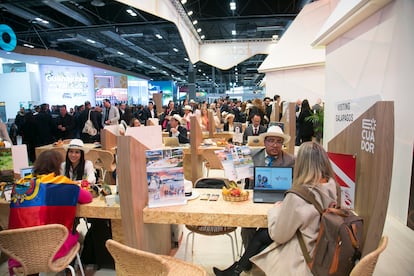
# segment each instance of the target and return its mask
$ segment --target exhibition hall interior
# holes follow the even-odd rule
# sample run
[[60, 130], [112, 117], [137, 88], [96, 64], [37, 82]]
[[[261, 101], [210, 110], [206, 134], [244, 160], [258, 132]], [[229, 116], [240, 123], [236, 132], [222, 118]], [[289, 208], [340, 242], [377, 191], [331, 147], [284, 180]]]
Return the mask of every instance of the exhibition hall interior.
[[[411, 0], [128, 0], [0, 0], [0, 275], [27, 274], [68, 275], [312, 275], [314, 271], [303, 252], [306, 246], [319, 249], [316, 240], [321, 222], [312, 202], [301, 196], [299, 209], [283, 207], [299, 200], [293, 193], [285, 193], [295, 184], [305, 184], [325, 208], [335, 206], [353, 210], [362, 220], [360, 231], [351, 238], [355, 257], [360, 255], [361, 261], [338, 265], [346, 268], [346, 275], [413, 275], [414, 217], [414, 130], [409, 128], [411, 104], [414, 100], [412, 71], [414, 39], [412, 33], [414, 4]], [[306, 169], [303, 157], [317, 152], [308, 166], [322, 171], [318, 180], [305, 180], [296, 168]], [[287, 217], [302, 217], [302, 212], [315, 215], [299, 226]], [[291, 237], [274, 234], [274, 228], [284, 234], [292, 230], [288, 227], [296, 227]], [[77, 192], [69, 201], [69, 188]], [[313, 151], [305, 152], [308, 145], [313, 145]], [[270, 200], [259, 197], [266, 193]], [[282, 216], [287, 222], [277, 221]]]

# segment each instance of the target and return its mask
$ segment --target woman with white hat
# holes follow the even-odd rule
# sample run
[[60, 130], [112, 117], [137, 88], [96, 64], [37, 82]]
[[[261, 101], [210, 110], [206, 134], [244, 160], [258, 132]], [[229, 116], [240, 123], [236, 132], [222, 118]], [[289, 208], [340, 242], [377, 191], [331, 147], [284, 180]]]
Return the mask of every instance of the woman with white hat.
[[70, 141], [67, 147], [66, 160], [61, 165], [61, 173], [72, 180], [77, 181], [82, 185], [82, 180], [87, 180], [89, 184], [95, 184], [96, 182], [95, 170], [91, 161], [85, 159], [85, 154], [90, 150], [85, 147], [83, 142], [79, 139], [74, 139]]

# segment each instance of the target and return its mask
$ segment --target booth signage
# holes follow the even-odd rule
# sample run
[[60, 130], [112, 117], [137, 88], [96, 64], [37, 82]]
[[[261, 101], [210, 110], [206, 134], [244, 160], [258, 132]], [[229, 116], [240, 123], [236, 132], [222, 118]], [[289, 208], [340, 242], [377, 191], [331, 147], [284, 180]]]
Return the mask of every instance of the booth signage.
[[12, 29], [12, 28], [7, 25], [3, 24], [0, 24], [0, 48], [4, 50], [5, 51], [13, 51], [15, 48], [17, 44], [17, 42], [16, 35]]

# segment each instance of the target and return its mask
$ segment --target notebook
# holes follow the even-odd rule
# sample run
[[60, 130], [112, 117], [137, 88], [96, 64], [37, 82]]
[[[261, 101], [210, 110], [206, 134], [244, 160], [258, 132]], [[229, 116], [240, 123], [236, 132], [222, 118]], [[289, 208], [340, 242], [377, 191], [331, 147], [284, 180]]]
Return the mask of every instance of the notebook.
[[283, 200], [284, 194], [287, 190], [291, 188], [293, 179], [293, 167], [277, 167], [259, 166], [255, 166], [254, 169], [254, 191], [253, 202], [258, 203], [272, 203]]

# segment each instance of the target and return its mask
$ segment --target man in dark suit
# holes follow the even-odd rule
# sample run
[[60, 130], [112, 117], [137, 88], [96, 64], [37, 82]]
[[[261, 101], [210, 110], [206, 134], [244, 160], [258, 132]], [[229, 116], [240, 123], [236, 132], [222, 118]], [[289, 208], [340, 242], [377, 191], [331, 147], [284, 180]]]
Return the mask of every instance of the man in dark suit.
[[174, 114], [174, 115], [170, 117], [169, 132], [169, 137], [177, 137], [179, 141], [180, 145], [181, 144], [189, 143], [190, 142], [188, 138], [187, 137], [187, 130], [185, 127], [181, 126], [182, 119], [180, 115], [176, 114]]
[[261, 124], [261, 118], [259, 114], [255, 114], [252, 118], [252, 124], [251, 124], [247, 127], [246, 128], [243, 134], [243, 142], [246, 143], [247, 143], [248, 136], [258, 136], [263, 133], [265, 133], [267, 128]]

